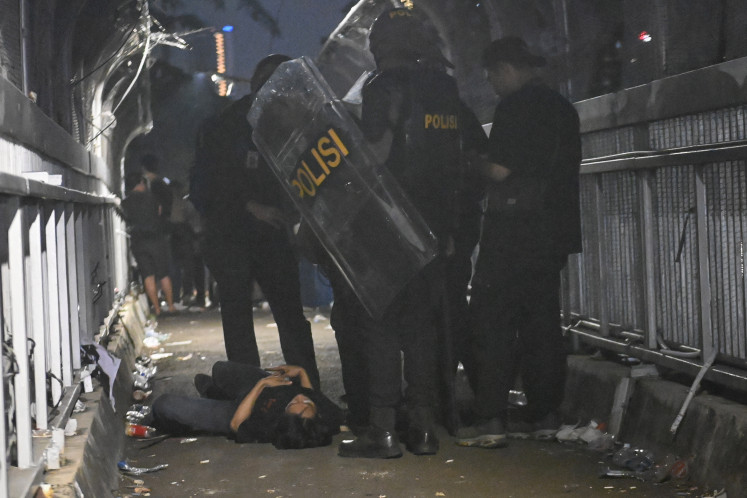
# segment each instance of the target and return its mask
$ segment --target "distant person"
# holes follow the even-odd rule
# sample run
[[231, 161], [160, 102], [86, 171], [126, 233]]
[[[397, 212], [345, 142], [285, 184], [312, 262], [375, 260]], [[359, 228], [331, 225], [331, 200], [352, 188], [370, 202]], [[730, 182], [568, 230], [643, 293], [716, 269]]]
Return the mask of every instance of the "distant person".
[[342, 420], [342, 411], [324, 395], [313, 388], [308, 375], [302, 367], [286, 365], [264, 370], [256, 366], [228, 361], [219, 361], [212, 367], [212, 376], [201, 374], [195, 375], [195, 386], [202, 397], [198, 398], [172, 394], [161, 395], [154, 401], [149, 418], [143, 421], [168, 434], [179, 435], [191, 432], [203, 432], [226, 435], [240, 443], [271, 443], [279, 449], [299, 449], [330, 445], [333, 435], [339, 433]]
[[[205, 294], [203, 262], [199, 252], [199, 240], [202, 230], [202, 226], [199, 214], [188, 198], [188, 187], [178, 180], [173, 180], [170, 185], [173, 195], [170, 223], [170, 243], [172, 259], [172, 281], [176, 298], [185, 307], [195, 305], [205, 307]], [[195, 289], [198, 295], [194, 296]]]
[[142, 171], [142, 175], [145, 179], [148, 190], [154, 194], [162, 208], [160, 217], [163, 221], [165, 228], [168, 228], [168, 223], [171, 213], [173, 194], [168, 184], [158, 171], [159, 160], [157, 156], [153, 154], [145, 154], [140, 161]]
[[251, 81], [252, 93], [233, 103], [216, 117], [208, 120], [202, 125], [198, 138], [196, 161], [191, 180], [190, 197], [203, 216], [205, 227], [205, 261], [217, 283], [227, 356], [229, 360], [259, 366], [260, 359], [254, 329], [252, 305], [253, 281], [257, 281], [268, 302], [278, 327], [281, 348], [286, 362], [301, 366], [307, 371], [313, 386], [318, 389], [319, 378], [310, 326], [304, 315], [301, 300], [298, 263], [290, 242], [290, 220], [294, 212], [286, 193], [252, 142], [252, 130], [246, 118], [256, 93], [281, 63], [290, 59], [282, 55], [270, 55], [258, 63]]
[[470, 304], [473, 330], [473, 345], [476, 364], [475, 423], [457, 430], [458, 445], [496, 448], [506, 446], [508, 395], [519, 369], [528, 404], [519, 417], [538, 436], [554, 435], [561, 423], [558, 410], [564, 395], [566, 367], [566, 351], [560, 325], [560, 271], [566, 264], [568, 255], [581, 250], [581, 240], [578, 178], [581, 153], [579, 118], [575, 109], [562, 95], [546, 86], [538, 76], [538, 68], [546, 64], [543, 57], [532, 54], [523, 40], [514, 36], [492, 41], [483, 54], [483, 62], [489, 80], [500, 100], [496, 108], [489, 138], [487, 158], [473, 157], [473, 166], [486, 182], [488, 190], [488, 206], [484, 221]]
[[144, 284], [146, 294], [151, 303], [155, 316], [161, 315], [161, 308], [158, 296], [158, 282], [168, 305], [168, 310], [171, 314], [177, 310], [174, 306], [172, 284], [169, 275], [169, 253], [168, 240], [163, 231], [160, 214], [161, 210], [161, 205], [153, 194], [148, 191], [145, 180], [139, 172], [127, 174], [125, 187], [127, 194], [122, 203], [122, 207], [130, 238], [130, 246]]

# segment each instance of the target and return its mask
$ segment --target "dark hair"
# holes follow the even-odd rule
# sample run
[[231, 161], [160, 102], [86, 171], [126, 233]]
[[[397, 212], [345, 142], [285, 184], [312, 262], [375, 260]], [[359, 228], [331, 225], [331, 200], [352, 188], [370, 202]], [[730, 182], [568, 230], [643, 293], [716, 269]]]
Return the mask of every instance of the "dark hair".
[[524, 40], [515, 36], [509, 36], [492, 41], [484, 50], [482, 56], [482, 63], [485, 68], [489, 68], [495, 65], [499, 62], [506, 62], [518, 67], [541, 67], [545, 65], [546, 61], [544, 57], [532, 54]]
[[278, 449], [298, 449], [311, 448], [330, 445], [332, 441], [332, 431], [320, 416], [316, 416], [311, 418], [304, 418], [299, 415], [284, 413], [278, 418], [272, 439], [272, 444]]

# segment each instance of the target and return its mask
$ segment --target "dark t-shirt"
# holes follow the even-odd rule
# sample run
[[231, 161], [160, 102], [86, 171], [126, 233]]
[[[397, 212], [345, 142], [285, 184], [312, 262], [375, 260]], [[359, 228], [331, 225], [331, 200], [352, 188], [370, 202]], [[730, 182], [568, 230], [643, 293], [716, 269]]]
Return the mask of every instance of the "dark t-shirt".
[[245, 117], [252, 104], [252, 96], [246, 96], [232, 104], [217, 116], [207, 120], [202, 124], [198, 137], [195, 166], [192, 173], [190, 194], [205, 220], [205, 228], [209, 235], [240, 244], [252, 244], [264, 239], [275, 228], [254, 218], [245, 208], [247, 201], [252, 201], [289, 211], [289, 201], [279, 182], [258, 152], [252, 140], [252, 129]]
[[131, 236], [135, 238], [143, 238], [154, 237], [158, 235], [162, 232], [162, 227], [159, 215], [159, 203], [154, 194], [148, 191], [141, 192], [133, 191], [122, 201], [122, 207], [126, 223]]
[[162, 178], [159, 177], [149, 181], [148, 182], [149, 189], [153, 194], [161, 206], [161, 217], [165, 227], [170, 217], [171, 213], [173, 198], [173, 194], [170, 188]]
[[[294, 385], [264, 388], [257, 399], [251, 414], [238, 428], [235, 438], [238, 443], [253, 442], [265, 443], [271, 442], [276, 424], [289, 402], [298, 394], [302, 394], [308, 397], [316, 404], [319, 416], [323, 422], [331, 428], [333, 434], [339, 432], [339, 427], [343, 421], [342, 410], [320, 392]], [[248, 392], [238, 398], [238, 403], [242, 400]]]
[[489, 140], [489, 159], [510, 169], [511, 173], [507, 180], [489, 187], [489, 206], [483, 229], [481, 244], [481, 260], [502, 259], [506, 256], [516, 259], [558, 259], [581, 250], [578, 177], [581, 154], [579, 119], [574, 107], [558, 93], [536, 81], [532, 81], [516, 92], [501, 100], [496, 108]]

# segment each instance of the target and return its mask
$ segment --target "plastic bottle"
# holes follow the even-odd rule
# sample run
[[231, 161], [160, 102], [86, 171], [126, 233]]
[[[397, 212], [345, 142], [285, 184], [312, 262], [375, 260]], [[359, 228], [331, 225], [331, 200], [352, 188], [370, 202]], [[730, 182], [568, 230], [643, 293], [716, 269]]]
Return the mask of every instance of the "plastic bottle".
[[612, 459], [614, 464], [638, 472], [642, 472], [648, 470], [654, 465], [655, 459], [653, 452], [631, 448], [629, 444], [625, 444], [623, 448], [619, 450], [614, 454]]
[[635, 458], [635, 450], [631, 448], [629, 444], [625, 444], [622, 448], [613, 454], [612, 460], [615, 465], [622, 467], [628, 468], [629, 463]]
[[144, 438], [149, 437], [156, 435], [156, 429], [152, 427], [138, 424], [128, 423], [126, 425], [125, 432], [127, 436]]

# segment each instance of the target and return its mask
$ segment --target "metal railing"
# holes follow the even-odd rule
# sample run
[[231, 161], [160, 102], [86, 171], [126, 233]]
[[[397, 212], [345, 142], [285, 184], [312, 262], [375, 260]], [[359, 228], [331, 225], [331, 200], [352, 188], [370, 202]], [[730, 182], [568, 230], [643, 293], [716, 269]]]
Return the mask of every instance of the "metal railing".
[[0, 445], [5, 455], [0, 461], [0, 496], [21, 496], [37, 481], [44, 469], [43, 447], [32, 436], [34, 430], [51, 428], [64, 423], [80, 388], [81, 344], [93, 343], [111, 311], [119, 290], [128, 289], [128, 255], [124, 223], [117, 212], [118, 198], [111, 194], [107, 182], [112, 167], [91, 154], [36, 109], [16, 90], [0, 77], [0, 227], [0, 334], [3, 346], [0, 369], [3, 374], [3, 387], [0, 391], [0, 405], [7, 407], [0, 429]]
[[[577, 104], [582, 118], [584, 161], [582, 165], [581, 192], [584, 253], [571, 258], [565, 278], [564, 307], [570, 330], [586, 342], [692, 373], [696, 372], [713, 351], [718, 354], [717, 365], [708, 372], [707, 378], [743, 391], [747, 389], [747, 276], [745, 272], [747, 229], [747, 106], [740, 94], [716, 109], [707, 109], [707, 102], [687, 102], [692, 82], [700, 78], [704, 84], [714, 75], [714, 68], [707, 69]], [[747, 61], [743, 59], [715, 67], [721, 78], [735, 68], [747, 68]], [[668, 89], [666, 105], [656, 101], [663, 88]], [[620, 112], [622, 102], [638, 112]], [[677, 94], [680, 103], [670, 101]]]

